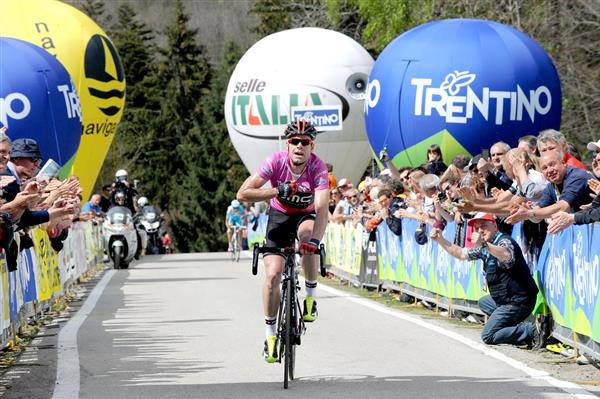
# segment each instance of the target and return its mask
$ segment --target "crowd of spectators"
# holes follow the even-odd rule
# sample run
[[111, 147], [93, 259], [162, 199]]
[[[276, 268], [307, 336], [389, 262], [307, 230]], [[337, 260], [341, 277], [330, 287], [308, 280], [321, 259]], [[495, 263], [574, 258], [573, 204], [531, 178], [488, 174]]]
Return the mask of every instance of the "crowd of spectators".
[[[419, 245], [424, 245], [432, 238], [453, 256], [462, 259], [483, 259], [487, 281], [495, 274], [489, 270], [518, 269], [536, 261], [547, 234], [556, 234], [571, 225], [600, 222], [600, 140], [586, 145], [592, 159], [590, 172], [560, 131], [547, 129], [534, 136], [521, 136], [515, 149], [500, 141], [473, 157], [462, 155], [455, 156], [449, 165], [444, 164], [440, 147], [434, 144], [428, 148], [426, 156], [427, 162], [417, 167], [396, 168], [384, 151], [379, 158], [386, 168], [378, 177], [365, 177], [356, 188], [347, 180], [342, 178], [330, 191], [330, 222], [356, 226], [360, 224], [368, 231], [373, 231], [383, 221], [397, 236], [402, 234], [402, 219], [415, 219], [420, 223], [414, 238]], [[516, 279], [503, 273], [508, 282], [502, 288], [504, 294], [499, 296], [496, 285], [480, 302], [481, 309], [491, 317], [482, 336], [486, 343], [518, 343], [524, 340], [532, 341], [536, 333], [532, 325], [522, 323], [531, 312], [537, 289], [530, 279]], [[524, 239], [523, 248], [509, 238], [514, 225], [521, 222]], [[518, 296], [505, 293], [506, 287], [521, 292], [522, 303], [517, 304], [520, 313], [509, 314], [508, 310]], [[452, 242], [447, 241], [440, 235], [449, 221], [457, 224]], [[521, 262], [526, 258], [532, 262]]]
[[62, 243], [67, 237], [69, 228], [77, 219], [81, 206], [81, 190], [77, 177], [72, 177], [60, 182], [54, 174], [39, 174], [42, 157], [38, 144], [34, 139], [22, 138], [11, 141], [5, 127], [0, 132], [0, 247], [6, 257], [9, 271], [16, 270], [16, 261], [18, 252], [33, 246], [33, 241], [27, 233], [30, 228], [39, 227], [47, 230], [52, 247], [57, 251], [62, 250]]
[[488, 150], [471, 158], [465, 155], [457, 155], [448, 166], [444, 164], [440, 146], [433, 145], [427, 149], [427, 163], [417, 167], [396, 168], [385, 153], [381, 153], [381, 160], [387, 168], [377, 177], [365, 177], [356, 187], [344, 177], [332, 185], [336, 178], [330, 179], [330, 222], [337, 223], [362, 224], [369, 232], [384, 220], [395, 234], [401, 234], [401, 218], [417, 219], [423, 226], [443, 228], [447, 222], [455, 222], [464, 227], [457, 229], [457, 236], [454, 241], [469, 246], [471, 241], [466, 233], [468, 220], [477, 212], [485, 212], [493, 214], [498, 218], [500, 230], [509, 234], [514, 223], [526, 221], [545, 226], [534, 230], [555, 233], [570, 225], [600, 221], [599, 199], [595, 199], [600, 189], [600, 141], [589, 143], [588, 150], [593, 154], [592, 173], [569, 149], [569, 145], [561, 132], [550, 129], [542, 132], [537, 136], [525, 136], [520, 139], [518, 148], [511, 148], [507, 143], [497, 142]]

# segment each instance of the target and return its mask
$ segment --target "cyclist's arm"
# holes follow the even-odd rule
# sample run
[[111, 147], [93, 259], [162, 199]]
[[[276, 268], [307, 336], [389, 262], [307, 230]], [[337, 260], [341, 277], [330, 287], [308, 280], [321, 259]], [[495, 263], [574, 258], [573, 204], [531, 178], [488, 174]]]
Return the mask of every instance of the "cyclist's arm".
[[323, 190], [319, 190], [315, 192], [315, 197], [314, 201], [316, 214], [316, 217], [313, 229], [312, 237], [320, 241], [324, 234], [328, 221], [329, 212], [328, 208], [329, 196], [329, 192], [328, 188]]
[[277, 188], [260, 188], [268, 181], [261, 177], [257, 174], [254, 174], [246, 179], [238, 191], [236, 198], [240, 201], [254, 202], [265, 201], [269, 200], [277, 196]]

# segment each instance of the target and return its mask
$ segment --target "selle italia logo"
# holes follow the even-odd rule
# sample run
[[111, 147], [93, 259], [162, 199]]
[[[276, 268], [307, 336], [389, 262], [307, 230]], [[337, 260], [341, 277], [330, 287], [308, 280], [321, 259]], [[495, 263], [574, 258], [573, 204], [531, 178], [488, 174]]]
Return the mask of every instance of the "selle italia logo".
[[349, 106], [346, 100], [340, 94], [328, 89], [312, 85], [305, 85], [295, 86], [296, 91], [284, 93], [270, 90], [266, 81], [253, 78], [248, 80], [240, 81], [235, 83], [229, 106], [230, 118], [233, 125], [241, 133], [247, 133], [246, 129], [251, 130], [255, 127], [278, 126], [287, 124], [290, 120], [291, 112], [295, 109], [300, 107], [304, 110], [313, 108], [321, 110], [330, 106], [334, 110], [342, 109], [342, 119], [345, 119], [349, 111]]

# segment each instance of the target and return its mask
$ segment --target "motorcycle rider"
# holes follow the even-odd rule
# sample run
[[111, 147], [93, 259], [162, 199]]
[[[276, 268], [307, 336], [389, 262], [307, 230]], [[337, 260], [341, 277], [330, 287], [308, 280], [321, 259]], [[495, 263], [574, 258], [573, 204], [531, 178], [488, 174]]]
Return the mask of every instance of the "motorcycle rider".
[[128, 176], [126, 170], [121, 169], [116, 172], [115, 176], [116, 180], [112, 185], [111, 192], [111, 203], [114, 204], [116, 203], [116, 193], [121, 192], [126, 196], [125, 205], [134, 215], [136, 212], [134, 205], [134, 198], [137, 194], [136, 190], [127, 180]]

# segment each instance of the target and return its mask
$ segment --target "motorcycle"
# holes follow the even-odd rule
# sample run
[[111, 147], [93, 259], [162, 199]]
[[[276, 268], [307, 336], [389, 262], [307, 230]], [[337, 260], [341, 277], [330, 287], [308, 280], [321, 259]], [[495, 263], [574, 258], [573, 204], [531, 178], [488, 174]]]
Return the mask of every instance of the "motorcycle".
[[141, 211], [141, 216], [139, 220], [139, 224], [142, 230], [144, 230], [146, 235], [147, 235], [146, 254], [158, 254], [163, 252], [159, 232], [160, 226], [161, 224], [160, 215], [153, 206], [144, 206]]
[[108, 253], [109, 258], [113, 261], [114, 269], [128, 268], [129, 264], [138, 251], [138, 234], [134, 225], [132, 213], [128, 208], [121, 206], [115, 206], [108, 210], [103, 226], [103, 232], [105, 247]]

